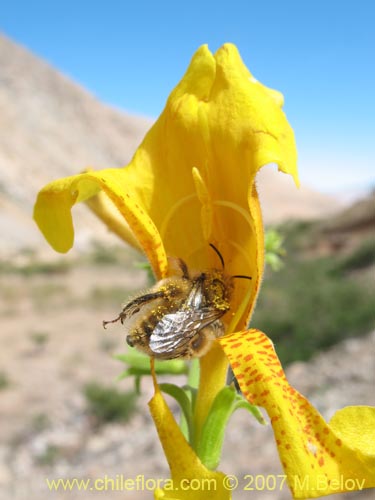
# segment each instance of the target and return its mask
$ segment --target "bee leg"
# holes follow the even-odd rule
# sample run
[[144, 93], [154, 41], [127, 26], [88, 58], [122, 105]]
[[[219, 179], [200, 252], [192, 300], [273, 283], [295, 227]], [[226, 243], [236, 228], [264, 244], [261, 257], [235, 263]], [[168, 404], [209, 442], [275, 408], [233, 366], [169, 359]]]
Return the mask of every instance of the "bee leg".
[[121, 323], [127, 317], [140, 312], [142, 306], [155, 299], [165, 297], [165, 290], [160, 291], [147, 293], [147, 294], [137, 297], [129, 302], [123, 309], [118, 318], [121, 319]]
[[187, 265], [186, 265], [185, 261], [180, 258], [178, 258], [178, 264], [182, 273], [182, 277], [185, 279], [190, 279], [190, 278]]
[[112, 320], [107, 321], [103, 320], [102, 325], [103, 323], [103, 328], [106, 329], [107, 324], [114, 323], [120, 320], [121, 318], [121, 313], [118, 317]]
[[229, 365], [229, 368], [227, 374], [227, 385], [234, 385], [235, 388], [237, 393], [240, 394], [241, 394], [241, 390], [239, 386], [239, 384], [237, 380], [231, 367]]
[[151, 301], [165, 296], [165, 291], [159, 291], [157, 292], [152, 292], [142, 296], [136, 298], [129, 302], [123, 309], [119, 315], [115, 319], [107, 321], [103, 321], [103, 327], [106, 328], [106, 324], [115, 323], [120, 320], [122, 324], [126, 318], [140, 312], [141, 306]]
[[189, 280], [190, 278], [188, 267], [184, 260], [180, 258], [174, 257], [168, 257], [169, 267], [169, 276], [174, 276], [177, 274], [181, 273], [183, 279], [185, 279]]

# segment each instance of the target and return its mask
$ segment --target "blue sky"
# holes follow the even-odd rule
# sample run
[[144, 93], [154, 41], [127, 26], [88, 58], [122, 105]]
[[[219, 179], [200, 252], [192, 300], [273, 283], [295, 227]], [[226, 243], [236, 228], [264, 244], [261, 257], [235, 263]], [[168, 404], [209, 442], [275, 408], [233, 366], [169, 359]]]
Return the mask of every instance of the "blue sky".
[[133, 113], [157, 117], [170, 91], [182, 76], [194, 51], [205, 42], [213, 52], [226, 41], [237, 44], [244, 61], [256, 78], [265, 84], [281, 91], [285, 97], [285, 110], [295, 130], [299, 152], [301, 181], [325, 191], [350, 193], [375, 183], [372, 148], [375, 138], [375, 28], [375, 2], [367, 0], [273, 0], [256, 2], [252, 0], [212, 1], [128, 1], [124, 0], [55, 2], [38, 0], [28, 1], [1, 2], [0, 30], [48, 61], [54, 66], [87, 88], [103, 101]]

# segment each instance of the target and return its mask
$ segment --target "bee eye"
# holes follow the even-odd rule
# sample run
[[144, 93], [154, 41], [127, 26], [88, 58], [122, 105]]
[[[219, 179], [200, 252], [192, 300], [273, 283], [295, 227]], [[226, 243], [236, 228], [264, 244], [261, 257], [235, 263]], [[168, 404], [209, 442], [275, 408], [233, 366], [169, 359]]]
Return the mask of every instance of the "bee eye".
[[126, 340], [127, 344], [131, 347], [134, 347], [134, 343], [130, 335], [129, 334], [126, 338]]

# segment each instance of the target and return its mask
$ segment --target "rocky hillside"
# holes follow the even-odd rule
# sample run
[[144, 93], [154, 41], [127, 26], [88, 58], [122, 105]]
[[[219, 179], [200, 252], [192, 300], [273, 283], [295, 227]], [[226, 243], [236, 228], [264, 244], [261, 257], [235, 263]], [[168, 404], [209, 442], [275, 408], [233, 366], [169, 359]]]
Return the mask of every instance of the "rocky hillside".
[[[26, 279], [16, 275], [0, 275], [0, 286], [3, 296], [0, 306], [2, 348], [0, 354], [0, 499], [26, 500], [30, 499], [49, 500], [92, 500], [100, 497], [96, 491], [62, 491], [51, 493], [46, 486], [46, 479], [73, 478], [92, 480], [106, 476], [135, 479], [139, 473], [150, 479], [168, 477], [168, 468], [147, 409], [147, 402], [152, 394], [152, 385], [149, 379], [142, 380], [142, 395], [137, 402], [135, 415], [126, 423], [108, 421], [98, 427], [89, 409], [85, 391], [86, 384], [95, 382], [124, 393], [133, 387], [132, 380], [115, 381], [124, 366], [112, 356], [124, 352], [124, 339], [121, 331], [101, 329], [102, 319], [113, 317], [115, 292], [123, 298], [126, 290], [144, 286], [144, 274], [134, 269], [126, 273], [118, 267], [104, 266], [92, 268], [81, 265], [66, 273], [53, 275], [31, 275]], [[327, 420], [338, 409], [348, 405], [375, 404], [372, 377], [374, 366], [373, 346], [375, 339], [374, 333], [361, 338], [349, 339], [326, 352], [317, 355], [308, 363], [298, 362], [289, 366], [287, 373], [290, 382], [313, 402]], [[247, 412], [240, 410], [233, 415], [226, 433], [222, 470], [239, 478], [240, 486], [233, 496], [234, 500], [260, 499], [265, 500], [287, 500], [291, 497], [286, 485], [279, 491], [257, 491], [255, 496], [243, 490], [249, 474], [271, 476], [283, 475], [270, 425], [260, 426]], [[105, 492], [105, 499], [145, 500], [153, 497], [150, 491], [110, 491]], [[367, 490], [357, 494], [334, 496], [335, 500], [358, 498], [362, 500], [373, 498], [373, 492]], [[161, 381], [172, 382], [166, 375]]]
[[[31, 220], [32, 207], [37, 192], [46, 183], [56, 178], [74, 174], [86, 167], [100, 168], [124, 165], [128, 162], [152, 120], [128, 115], [103, 104], [85, 90], [24, 49], [4, 37], [0, 36], [0, 205], [1, 209], [0, 230], [7, 235], [6, 244], [11, 247], [39, 245], [42, 241]], [[90, 217], [89, 226], [100, 233], [101, 225]], [[87, 226], [87, 210], [81, 210], [82, 214], [81, 227]]]
[[[46, 183], [56, 178], [76, 173], [88, 166], [95, 168], [122, 166], [127, 163], [152, 122], [148, 119], [129, 115], [104, 105], [84, 89], [20, 46], [0, 34], [0, 232], [7, 237], [2, 240], [2, 251], [37, 246], [47, 248], [31, 220], [32, 206], [37, 192]], [[274, 183], [275, 169], [267, 169], [261, 176], [259, 184], [267, 221], [276, 222], [291, 216], [298, 218], [315, 217], [331, 212], [337, 207], [337, 200], [305, 188], [298, 191], [287, 176], [279, 177]], [[78, 207], [76, 219], [78, 245], [84, 245], [94, 234], [98, 238], [105, 236], [105, 229], [83, 207]]]

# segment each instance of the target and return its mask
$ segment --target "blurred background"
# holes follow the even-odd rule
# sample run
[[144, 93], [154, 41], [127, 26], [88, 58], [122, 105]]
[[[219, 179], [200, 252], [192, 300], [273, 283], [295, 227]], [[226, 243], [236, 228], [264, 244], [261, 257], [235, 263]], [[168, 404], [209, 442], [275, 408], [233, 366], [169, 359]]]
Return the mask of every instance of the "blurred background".
[[[121, 474], [130, 479], [142, 474], [149, 478], [168, 477], [168, 469], [148, 413], [147, 402], [153, 392], [148, 377], [142, 379], [142, 394], [135, 398], [133, 378], [116, 379], [126, 367], [115, 356], [126, 352], [120, 328], [102, 329], [102, 320], [114, 318], [126, 298], [150, 285], [142, 257], [118, 241], [82, 206], [73, 209], [76, 232], [75, 247], [66, 256], [55, 254], [43, 240], [32, 220], [32, 207], [39, 189], [53, 179], [74, 174], [86, 167], [101, 168], [125, 165], [164, 105], [170, 91], [181, 78], [195, 50], [205, 42], [213, 52], [226, 41], [235, 43], [252, 74], [267, 86], [280, 90], [285, 96], [285, 110], [296, 134], [302, 187], [298, 191], [287, 176], [277, 175], [273, 166], [265, 167], [257, 179], [267, 225], [268, 266], [252, 325], [264, 330], [274, 341], [291, 383], [312, 401], [328, 420], [339, 407], [355, 404], [374, 404], [374, 306], [375, 207], [373, 153], [375, 102], [373, 2], [271, 1], [196, 2], [105, 2], [23, 2], [15, 0], [0, 8], [0, 305], [0, 499], [89, 499], [98, 497], [140, 499], [151, 498], [152, 493], [142, 491], [49, 491], [45, 479], [114, 477]], [[282, 473], [269, 426], [263, 427], [241, 410], [234, 415], [227, 433], [221, 470], [238, 476]], [[257, 491], [257, 498], [288, 499], [290, 494], [285, 486], [281, 491]], [[370, 491], [344, 496], [370, 498]], [[236, 491], [234, 498], [248, 498], [249, 492]]]

